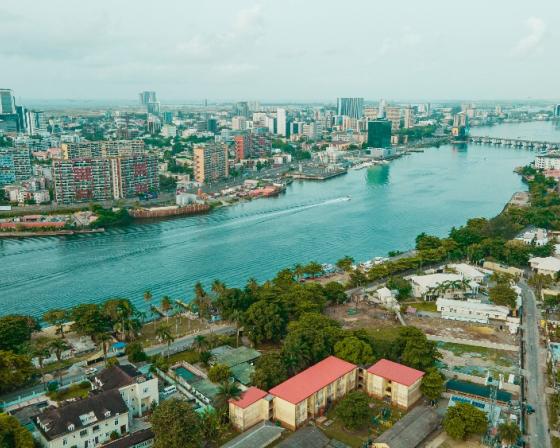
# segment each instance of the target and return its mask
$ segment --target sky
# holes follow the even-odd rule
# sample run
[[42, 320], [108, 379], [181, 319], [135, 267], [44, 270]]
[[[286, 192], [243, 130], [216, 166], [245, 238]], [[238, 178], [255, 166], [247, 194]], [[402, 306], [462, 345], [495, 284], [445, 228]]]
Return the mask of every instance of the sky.
[[556, 0], [421, 0], [382, 1], [378, 0], [149, 0], [101, 0], [89, 1], [63, 0], [0, 0], [0, 87], [13, 89], [17, 98], [50, 99], [135, 99], [141, 90], [156, 90], [160, 101], [219, 101], [240, 100], [278, 102], [334, 101], [338, 96], [358, 96], [373, 100], [501, 99], [560, 99], [560, 2]]

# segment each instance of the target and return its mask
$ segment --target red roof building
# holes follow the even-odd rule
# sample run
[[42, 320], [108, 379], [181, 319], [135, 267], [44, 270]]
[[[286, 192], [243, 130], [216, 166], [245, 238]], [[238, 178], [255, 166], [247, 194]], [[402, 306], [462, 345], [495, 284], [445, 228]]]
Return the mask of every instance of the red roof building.
[[299, 403], [318, 391], [322, 389], [353, 370], [357, 368], [357, 366], [333, 356], [330, 356], [321, 361], [273, 388], [269, 392], [276, 397], [280, 398], [293, 404]]
[[424, 372], [417, 370], [395, 362], [384, 359], [382, 359], [366, 370], [370, 373], [382, 377], [386, 379], [406, 386], [410, 386], [423, 377]]
[[238, 407], [244, 409], [260, 400], [268, 395], [268, 393], [256, 387], [251, 387], [244, 391], [238, 399], [230, 399], [229, 402]]

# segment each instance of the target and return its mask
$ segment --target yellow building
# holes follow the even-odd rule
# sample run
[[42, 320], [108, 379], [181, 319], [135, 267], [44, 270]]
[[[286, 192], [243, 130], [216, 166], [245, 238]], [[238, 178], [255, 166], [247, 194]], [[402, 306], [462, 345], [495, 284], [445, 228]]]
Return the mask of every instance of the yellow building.
[[390, 398], [392, 404], [402, 409], [407, 409], [417, 402], [421, 397], [420, 385], [424, 372], [384, 359], [382, 359], [367, 369], [366, 379], [366, 391], [370, 395], [380, 399]]
[[313, 418], [322, 414], [327, 405], [338, 400], [357, 387], [357, 366], [332, 356], [330, 356], [309, 368], [271, 389], [269, 393], [274, 396], [273, 411], [273, 418], [285, 427], [294, 430], [304, 424], [308, 419]]
[[214, 182], [221, 180], [229, 175], [228, 156], [228, 151], [227, 146], [218, 144], [209, 144], [207, 145], [195, 147], [193, 151], [194, 155], [194, 176], [196, 181], [200, 183]]
[[256, 387], [250, 387], [237, 399], [233, 399], [229, 400], [229, 414], [230, 420], [233, 426], [240, 431], [244, 431], [256, 424], [262, 421], [269, 420], [272, 415], [271, 401], [272, 397], [266, 392]]

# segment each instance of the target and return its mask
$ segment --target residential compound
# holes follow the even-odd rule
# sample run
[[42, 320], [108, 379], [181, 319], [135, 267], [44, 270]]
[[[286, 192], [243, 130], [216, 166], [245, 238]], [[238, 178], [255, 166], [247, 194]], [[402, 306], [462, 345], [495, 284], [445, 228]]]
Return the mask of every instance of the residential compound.
[[415, 404], [421, 396], [419, 387], [423, 372], [386, 360], [382, 360], [372, 366], [368, 370], [330, 355], [323, 360], [280, 384], [266, 392], [254, 387], [249, 388], [238, 400], [229, 400], [229, 413], [232, 424], [240, 430], [244, 430], [262, 421], [275, 420], [288, 429], [295, 430], [312, 418], [322, 415], [327, 408], [353, 390], [360, 389], [375, 397], [389, 399], [393, 405], [406, 409]]
[[24, 180], [29, 179], [32, 175], [31, 158], [31, 154], [28, 148], [5, 147], [0, 149], [0, 187]]
[[145, 194], [159, 192], [158, 162], [156, 156], [149, 154], [145, 151], [143, 141], [124, 141], [84, 142], [62, 145], [63, 159], [53, 160], [53, 178], [56, 202], [65, 204], [77, 202], [100, 201], [136, 197]]

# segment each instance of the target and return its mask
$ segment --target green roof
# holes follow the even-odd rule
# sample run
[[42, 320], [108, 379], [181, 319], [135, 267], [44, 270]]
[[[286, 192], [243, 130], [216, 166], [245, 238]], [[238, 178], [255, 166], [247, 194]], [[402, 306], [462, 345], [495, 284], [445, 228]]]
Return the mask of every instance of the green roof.
[[[489, 399], [491, 395], [491, 388], [487, 386], [473, 383], [465, 381], [455, 380], [449, 380], [446, 385], [447, 389], [461, 393], [470, 395], [477, 396]], [[508, 392], [501, 390], [497, 390], [497, 401], [508, 403], [512, 400], [512, 394]]]
[[230, 368], [233, 377], [242, 384], [246, 385], [250, 384], [251, 380], [251, 375], [255, 369], [251, 364], [247, 363], [243, 363]]
[[198, 376], [196, 380], [189, 380], [189, 384], [198, 391], [205, 396], [211, 400], [214, 400], [219, 391], [219, 386], [204, 378], [198, 378]]
[[249, 362], [255, 360], [261, 356], [259, 351], [243, 346], [237, 348], [233, 348], [226, 346], [222, 346], [212, 350], [211, 352], [214, 356], [213, 364], [223, 364], [231, 368], [240, 364]]

